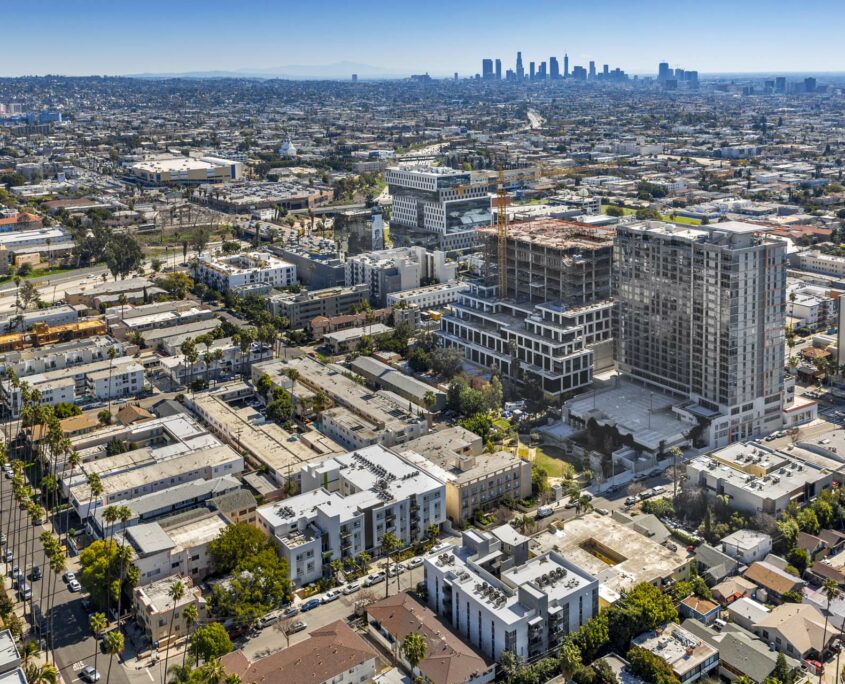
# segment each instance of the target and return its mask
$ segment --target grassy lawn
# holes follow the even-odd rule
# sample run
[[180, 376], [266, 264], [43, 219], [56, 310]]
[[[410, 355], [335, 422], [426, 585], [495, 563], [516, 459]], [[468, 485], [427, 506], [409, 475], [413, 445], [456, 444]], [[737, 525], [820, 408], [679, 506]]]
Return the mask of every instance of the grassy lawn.
[[564, 452], [557, 448], [552, 446], [536, 447], [534, 464], [538, 465], [542, 465], [547, 471], [550, 477], [565, 477], [569, 463], [566, 459]]
[[[700, 225], [701, 221], [698, 219], [680, 216], [675, 216], [673, 219], [670, 215], [662, 214], [659, 219], [666, 222], [671, 222], [686, 225]], [[626, 208], [617, 206], [617, 208], [621, 209], [625, 216], [635, 215], [637, 210], [630, 208]], [[601, 214], [607, 214], [607, 208], [616, 205], [601, 205]]]

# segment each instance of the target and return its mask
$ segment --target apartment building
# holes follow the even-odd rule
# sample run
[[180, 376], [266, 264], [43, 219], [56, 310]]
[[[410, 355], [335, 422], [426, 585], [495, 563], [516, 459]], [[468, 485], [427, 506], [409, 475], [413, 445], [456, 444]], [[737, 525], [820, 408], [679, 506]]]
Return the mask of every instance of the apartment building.
[[557, 647], [563, 639], [598, 613], [599, 594], [598, 581], [555, 551], [543, 553], [522, 564], [501, 571], [498, 576], [490, 571], [487, 558], [502, 554], [500, 542], [471, 530], [463, 534], [463, 546], [429, 554], [424, 561], [425, 580], [429, 607], [468, 643], [491, 660], [497, 661], [503, 651], [509, 650], [522, 660], [531, 660]]
[[805, 271], [827, 275], [840, 277], [845, 276], [845, 258], [831, 254], [826, 254], [818, 250], [808, 250], [803, 252], [798, 256], [799, 268]]
[[557, 304], [524, 304], [496, 298], [494, 288], [471, 282], [469, 291], [461, 293], [448, 314], [443, 316], [438, 334], [444, 345], [461, 350], [467, 360], [484, 367], [498, 369], [505, 378], [514, 383], [534, 382], [547, 396], [559, 399], [590, 385], [597, 356], [602, 359], [602, 367], [612, 364], [611, 350], [613, 305], [611, 301], [600, 302], [573, 310]]
[[148, 642], [165, 645], [172, 633], [173, 641], [181, 640], [189, 634], [191, 628], [185, 616], [185, 608], [190, 605], [197, 606], [197, 619], [200, 624], [208, 618], [207, 605], [200, 587], [195, 587], [190, 577], [184, 577], [179, 580], [183, 585], [184, 589], [182, 598], [175, 602], [170, 595], [173, 580], [166, 579], [134, 588], [133, 599], [136, 621], [144, 633]]
[[210, 287], [221, 291], [234, 290], [256, 284], [263, 284], [270, 288], [283, 288], [297, 283], [297, 275], [296, 266], [281, 259], [268, 252], [255, 251], [228, 256], [201, 255], [195, 271], [196, 278]]
[[[304, 401], [321, 392], [330, 399], [335, 406], [321, 414], [321, 429], [328, 437], [350, 449], [377, 444], [392, 446], [420, 437], [428, 432], [427, 420], [417, 411], [409, 408], [409, 402], [396, 394], [381, 390], [375, 392], [347, 377], [348, 371], [339, 366], [321, 363], [306, 356], [295, 359], [269, 362], [253, 365], [252, 377], [255, 382], [265, 371], [276, 385], [283, 387], [291, 393], [301, 407]], [[299, 376], [295, 386], [283, 375], [286, 368], [298, 370]]]
[[[235, 344], [231, 338], [215, 339], [209, 346], [198, 345], [199, 358], [192, 364], [182, 353], [160, 358], [160, 366], [177, 385], [187, 385], [196, 380], [208, 380], [245, 372], [255, 363], [271, 360], [273, 356], [273, 348], [259, 341], [251, 343], [248, 350], [244, 353], [239, 344]], [[212, 356], [208, 360], [204, 357], [207, 352]]]
[[491, 454], [484, 453], [480, 438], [461, 427], [452, 427], [420, 437], [397, 448], [405, 459], [446, 483], [446, 514], [453, 524], [460, 525], [471, 520], [476, 512], [490, 509], [504, 499], [516, 500], [530, 496], [532, 483], [531, 476], [531, 464], [508, 452], [503, 451]]
[[384, 176], [393, 202], [392, 233], [400, 233], [402, 229], [412, 233], [430, 234], [439, 249], [452, 252], [473, 248], [478, 242], [475, 229], [488, 224], [492, 221], [490, 195], [486, 184], [474, 184], [470, 173], [443, 167], [417, 166], [388, 167]]
[[441, 525], [445, 519], [445, 493], [443, 484], [389, 450], [377, 445], [304, 466], [301, 474], [302, 494], [257, 509], [258, 526], [274, 540], [288, 563], [291, 578], [298, 587], [323, 577], [324, 562], [354, 558], [364, 551], [373, 554], [380, 554], [381, 540], [386, 532], [394, 533], [405, 547], [424, 538], [429, 527]]
[[297, 293], [289, 292], [275, 292], [266, 298], [266, 307], [275, 316], [283, 316], [288, 319], [290, 328], [295, 329], [305, 328], [317, 316], [332, 317], [349, 313], [369, 299], [369, 288], [364, 282], [347, 287], [333, 287], [317, 290], [305, 290]]
[[13, 371], [20, 378], [63, 368], [98, 362], [108, 363], [108, 349], [114, 348], [119, 358], [124, 356], [124, 348], [122, 343], [108, 336], [97, 336], [89, 338], [71, 341], [48, 346], [8, 352], [1, 357], [7, 372]]
[[222, 513], [200, 509], [178, 514], [156, 522], [144, 523], [128, 527], [122, 534], [132, 550], [132, 564], [139, 570], [138, 587], [176, 575], [187, 577], [198, 583], [213, 569], [208, 545], [225, 530], [230, 523]]
[[[107, 362], [101, 360], [43, 372], [27, 376], [26, 381], [31, 389], [38, 389], [41, 393], [41, 403], [47, 405], [55, 405], [59, 403], [80, 403], [86, 400], [107, 400], [133, 396], [144, 389], [144, 367], [131, 357], [118, 357]], [[0, 393], [5, 406], [12, 416], [17, 417], [22, 407], [21, 389], [13, 387], [7, 379], [0, 382]]]
[[614, 257], [615, 299], [617, 310], [617, 367], [628, 376], [669, 391], [689, 400], [680, 407], [704, 424], [712, 426], [714, 447], [772, 432], [782, 426], [782, 398], [784, 378], [785, 243], [764, 236], [757, 225], [731, 221], [694, 228], [652, 221], [618, 225]]
[[782, 452], [773, 450], [752, 441], [733, 444], [690, 461], [686, 465], [687, 475], [692, 483], [701, 487], [714, 496], [727, 496], [733, 509], [750, 513], [762, 512], [775, 516], [782, 514], [792, 501], [802, 506], [831, 486], [834, 474], [827, 469], [793, 458]]
[[720, 661], [718, 649], [705, 640], [700, 638], [680, 625], [667, 623], [655, 631], [651, 631], [634, 638], [631, 644], [649, 651], [664, 661], [671, 669], [680, 682], [684, 684], [708, 677], [710, 673], [718, 670]]
[[445, 283], [455, 280], [457, 265], [455, 261], [448, 261], [445, 251], [429, 251], [419, 246], [409, 246], [364, 253], [349, 257], [346, 262], [345, 282], [347, 287], [362, 283], [368, 286], [370, 303], [374, 306], [385, 307], [388, 294], [419, 288], [422, 284]]

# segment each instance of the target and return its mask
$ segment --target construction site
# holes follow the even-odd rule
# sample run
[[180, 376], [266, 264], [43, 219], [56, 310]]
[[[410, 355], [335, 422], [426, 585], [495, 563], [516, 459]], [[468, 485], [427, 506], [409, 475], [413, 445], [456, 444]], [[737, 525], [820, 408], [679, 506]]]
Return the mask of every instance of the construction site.
[[[486, 271], [485, 280], [488, 285], [505, 282], [504, 298], [530, 303], [561, 302], [571, 307], [581, 306], [610, 298], [614, 229], [605, 227], [592, 227], [556, 218], [543, 218], [529, 221], [508, 223], [503, 255], [499, 227], [493, 226], [477, 229], [484, 241]], [[504, 261], [507, 276], [502, 278], [500, 272]]]

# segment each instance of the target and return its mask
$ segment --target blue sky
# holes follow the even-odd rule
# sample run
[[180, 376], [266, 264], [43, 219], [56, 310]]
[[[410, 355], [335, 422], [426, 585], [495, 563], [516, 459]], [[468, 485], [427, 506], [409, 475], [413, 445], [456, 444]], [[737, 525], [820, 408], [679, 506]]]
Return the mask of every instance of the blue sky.
[[654, 73], [658, 61], [703, 72], [798, 71], [845, 71], [845, 42], [841, 39], [845, 2], [828, 0], [710, 0], [598, 0], [508, 0], [310, 0], [306, 2], [251, 0], [31, 0], [3, 3], [1, 76], [56, 73], [71, 75], [257, 69], [296, 64], [312, 65], [348, 61], [408, 72], [472, 74], [480, 70], [481, 57], [502, 57], [504, 69], [513, 65], [516, 50], [521, 49], [526, 64], [568, 51], [571, 64], [585, 64], [590, 59], [636, 73]]

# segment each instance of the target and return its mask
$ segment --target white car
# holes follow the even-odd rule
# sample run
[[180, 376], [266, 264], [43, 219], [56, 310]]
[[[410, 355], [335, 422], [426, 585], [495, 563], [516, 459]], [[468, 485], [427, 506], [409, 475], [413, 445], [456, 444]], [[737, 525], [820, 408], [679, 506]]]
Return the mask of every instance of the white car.
[[75, 573], [69, 570], [64, 573], [63, 578], [65, 582], [69, 583], [75, 580]]
[[415, 557], [406, 562], [408, 567], [413, 569], [422, 565], [424, 561], [422, 557]]
[[324, 594], [322, 598], [322, 603], [324, 604], [332, 602], [338, 599], [341, 595], [340, 591], [336, 590], [332, 590]]
[[385, 580], [385, 572], [379, 572], [370, 575], [364, 580], [363, 585], [365, 587], [370, 587]]
[[69, 591], [74, 592], [78, 592], [81, 590], [81, 586], [79, 582], [75, 579], [74, 579], [69, 582], [68, 583], [68, 587]]
[[344, 595], [348, 595], [358, 591], [361, 587], [360, 583], [356, 582], [353, 582], [348, 584], [343, 588], [342, 592]]

